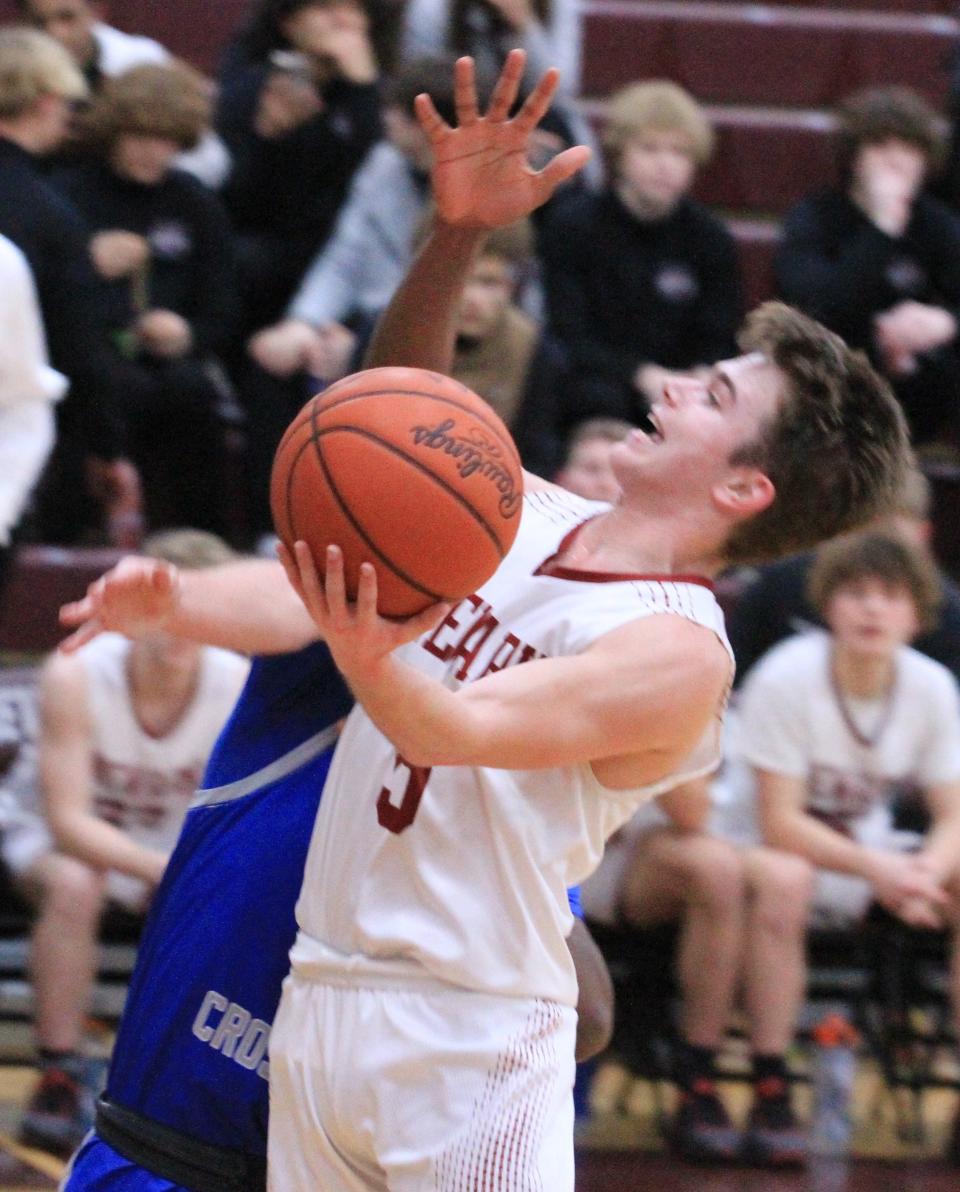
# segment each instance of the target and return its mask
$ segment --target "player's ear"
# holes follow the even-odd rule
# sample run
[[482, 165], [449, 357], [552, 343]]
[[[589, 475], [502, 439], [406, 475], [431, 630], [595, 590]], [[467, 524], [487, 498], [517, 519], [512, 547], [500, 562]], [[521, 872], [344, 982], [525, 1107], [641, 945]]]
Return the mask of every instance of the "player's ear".
[[715, 485], [712, 494], [715, 505], [720, 511], [739, 520], [749, 518], [761, 512], [771, 504], [776, 495], [775, 487], [767, 475], [756, 467], [739, 467], [732, 470], [722, 481]]

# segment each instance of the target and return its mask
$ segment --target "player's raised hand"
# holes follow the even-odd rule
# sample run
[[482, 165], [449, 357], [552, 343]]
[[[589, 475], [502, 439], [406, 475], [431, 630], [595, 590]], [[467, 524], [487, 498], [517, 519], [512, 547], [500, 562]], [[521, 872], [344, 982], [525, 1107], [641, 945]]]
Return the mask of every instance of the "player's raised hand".
[[348, 601], [342, 551], [333, 545], [327, 549], [324, 575], [321, 579], [309, 547], [304, 541], [296, 541], [292, 555], [282, 543], [278, 546], [277, 553], [289, 580], [319, 629], [342, 673], [348, 678], [365, 676], [385, 657], [398, 647], [416, 638], [434, 626], [449, 610], [449, 604], [434, 605], [410, 618], [388, 619], [378, 615], [376, 572], [370, 563], [361, 564], [356, 602]]
[[162, 560], [132, 556], [122, 560], [112, 569], [89, 586], [86, 594], [81, 600], [61, 606], [59, 617], [61, 624], [76, 630], [59, 645], [62, 652], [71, 653], [103, 632], [116, 631], [133, 638], [160, 630], [168, 623], [180, 600], [180, 576], [176, 567]]
[[547, 111], [558, 84], [559, 72], [555, 69], [548, 70], [512, 119], [508, 115], [517, 97], [525, 66], [525, 51], [516, 48], [508, 54], [485, 114], [479, 112], [473, 59], [461, 58], [455, 64], [455, 95], [458, 125], [452, 129], [440, 116], [428, 95], [422, 94], [415, 101], [417, 117], [433, 148], [432, 183], [438, 214], [447, 224], [467, 228], [491, 228], [512, 224], [543, 204], [560, 184], [581, 169], [591, 155], [588, 146], [576, 146], [559, 153], [543, 170], [533, 170], [527, 162], [527, 149], [531, 133]]

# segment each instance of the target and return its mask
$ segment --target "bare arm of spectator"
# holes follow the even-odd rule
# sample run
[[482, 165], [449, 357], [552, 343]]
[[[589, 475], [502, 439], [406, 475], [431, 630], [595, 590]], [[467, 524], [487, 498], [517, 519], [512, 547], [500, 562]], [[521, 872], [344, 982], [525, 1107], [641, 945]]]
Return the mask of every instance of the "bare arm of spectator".
[[817, 867], [861, 877], [871, 883], [877, 901], [896, 915], [906, 904], [925, 901], [931, 909], [928, 922], [918, 923], [915, 917], [910, 918], [916, 925], [937, 926], [939, 919], [932, 909], [946, 905], [947, 897], [931, 867], [923, 857], [867, 848], [816, 818], [805, 809], [807, 786], [805, 778], [758, 768], [756, 772], [759, 814], [764, 844], [800, 855]]
[[924, 794], [933, 819], [933, 825], [925, 841], [921, 854], [939, 881], [944, 882], [955, 876], [960, 868], [960, 780], [932, 786]]
[[39, 759], [41, 794], [45, 816], [59, 849], [100, 870], [116, 870], [155, 885], [159, 882], [167, 861], [167, 855], [136, 843], [121, 830], [102, 819], [95, 812], [92, 793], [93, 761], [88, 689], [81, 659], [57, 655], [50, 657], [41, 677]]

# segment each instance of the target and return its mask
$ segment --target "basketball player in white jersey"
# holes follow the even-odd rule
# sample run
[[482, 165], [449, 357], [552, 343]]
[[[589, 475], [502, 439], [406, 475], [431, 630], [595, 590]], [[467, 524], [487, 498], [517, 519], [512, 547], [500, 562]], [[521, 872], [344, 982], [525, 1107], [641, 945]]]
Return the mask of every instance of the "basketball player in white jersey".
[[[641, 801], [717, 764], [718, 730], [733, 664], [709, 578], [730, 560], [776, 555], [866, 519], [895, 492], [909, 452], [902, 417], [882, 381], [836, 337], [797, 313], [777, 305], [760, 311], [747, 328], [744, 355], [718, 366], [708, 379], [670, 379], [653, 410], [653, 432], [635, 432], [611, 453], [623, 496], [615, 506], [589, 503], [530, 478], [518, 540], [494, 578], [466, 601], [399, 623], [377, 617], [375, 572], [365, 565], [356, 605], [345, 603], [340, 552], [329, 550], [322, 582], [302, 543], [284, 561], [287, 574], [357, 696], [325, 788], [298, 909], [300, 931], [271, 1046], [271, 1182], [276, 1192], [492, 1189], [567, 1192], [573, 1187], [572, 1107], [575, 982], [566, 946], [565, 884], [583, 879], [598, 862], [604, 842]], [[448, 370], [458, 296], [485, 230], [527, 215], [587, 159], [584, 149], [567, 150], [538, 175], [526, 165], [525, 146], [557, 83], [550, 71], [515, 118], [509, 119], [525, 56], [510, 54], [486, 115], [478, 113], [470, 59], [457, 63], [458, 129], [449, 129], [421, 96], [418, 115], [434, 146], [438, 222], [381, 323], [368, 361]], [[137, 631], [159, 621], [178, 631], [234, 645], [247, 635], [277, 651], [302, 640], [304, 626], [266, 570], [208, 584], [133, 563], [98, 583], [64, 618], [80, 627], [76, 642], [111, 626]]]
[[[73, 656], [53, 655], [44, 666], [40, 684], [39, 780], [43, 815], [25, 810], [3, 841], [3, 857], [39, 911], [30, 949], [36, 1005], [35, 1033], [41, 1061], [41, 1080], [21, 1122], [24, 1141], [69, 1154], [93, 1121], [78, 1050], [95, 970], [97, 929], [102, 909], [110, 901], [137, 915], [144, 913], [174, 845], [207, 756], [243, 685], [249, 664], [238, 655], [160, 633], [133, 642], [115, 634], [103, 635]], [[205, 532], [184, 530], [157, 534], [144, 545], [148, 554], [189, 569], [218, 565], [233, 556], [223, 541]]]

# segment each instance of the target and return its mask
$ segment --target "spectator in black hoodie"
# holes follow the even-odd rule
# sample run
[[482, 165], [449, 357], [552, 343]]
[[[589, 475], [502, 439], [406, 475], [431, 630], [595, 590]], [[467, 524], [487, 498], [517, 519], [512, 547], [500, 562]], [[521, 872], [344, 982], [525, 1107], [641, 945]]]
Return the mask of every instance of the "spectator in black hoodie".
[[787, 216], [776, 264], [779, 294], [840, 334], [851, 346], [863, 348], [892, 384], [904, 408], [916, 443], [957, 436], [960, 411], [960, 219], [948, 206], [924, 192], [925, 181], [941, 164], [947, 145], [936, 114], [920, 96], [906, 88], [892, 87], [860, 91], [841, 107], [838, 158], [840, 183], [805, 198]]
[[327, 238], [355, 171], [381, 133], [379, 85], [382, 71], [389, 68], [389, 40], [382, 36], [389, 24], [386, 0], [343, 0], [260, 0], [247, 24], [229, 48], [222, 67], [217, 126], [233, 155], [233, 168], [224, 191], [225, 201], [241, 236], [241, 266], [248, 333], [273, 322], [282, 314], [305, 269]]
[[229, 395], [221, 362], [237, 333], [239, 317], [233, 246], [227, 219], [216, 196], [191, 176], [172, 167], [178, 152], [195, 144], [210, 114], [203, 77], [181, 63], [140, 66], [105, 82], [83, 121], [89, 157], [61, 174], [59, 183], [87, 221], [91, 256], [108, 290], [108, 317], [115, 345], [124, 360], [130, 448], [143, 476], [146, 513], [151, 526], [187, 524], [222, 533], [224, 424], [222, 416]]
[[84, 222], [72, 204], [45, 179], [39, 159], [57, 148], [68, 131], [71, 104], [86, 95], [86, 83], [70, 56], [56, 41], [39, 32], [22, 29], [0, 30], [0, 230], [25, 254], [35, 279], [52, 365], [69, 378], [69, 397], [58, 406], [58, 438], [54, 456], [38, 496], [39, 512], [34, 534], [50, 541], [72, 542], [99, 520], [100, 512], [136, 502], [137, 476], [124, 455], [123, 380], [119, 359], [110, 345], [103, 285], [91, 265]]
[[550, 329], [571, 353], [579, 378], [580, 407], [575, 417], [614, 416], [636, 424], [660, 393], [666, 371], [692, 371], [736, 352], [734, 335], [742, 314], [741, 288], [734, 243], [726, 227], [689, 195], [697, 167], [710, 157], [714, 136], [704, 115], [690, 95], [672, 83], [656, 81], [629, 86], [611, 99], [604, 138], [611, 183], [600, 195], [582, 194], [559, 200], [543, 222], [541, 244]]

